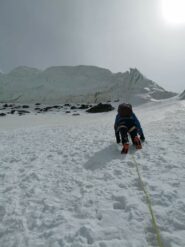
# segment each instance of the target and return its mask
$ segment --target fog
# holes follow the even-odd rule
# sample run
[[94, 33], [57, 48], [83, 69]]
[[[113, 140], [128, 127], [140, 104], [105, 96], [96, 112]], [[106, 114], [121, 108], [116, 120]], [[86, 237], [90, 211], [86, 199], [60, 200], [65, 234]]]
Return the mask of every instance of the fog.
[[168, 90], [179, 92], [185, 90], [185, 72], [184, 68], [185, 60], [185, 25], [172, 25], [165, 21], [161, 8], [161, 0], [55, 0], [0, 0], [0, 71], [7, 72], [18, 66], [23, 65], [44, 69], [50, 66], [61, 65], [94, 65], [110, 69], [113, 72], [124, 72], [130, 68], [136, 67], [147, 77], [155, 81]]

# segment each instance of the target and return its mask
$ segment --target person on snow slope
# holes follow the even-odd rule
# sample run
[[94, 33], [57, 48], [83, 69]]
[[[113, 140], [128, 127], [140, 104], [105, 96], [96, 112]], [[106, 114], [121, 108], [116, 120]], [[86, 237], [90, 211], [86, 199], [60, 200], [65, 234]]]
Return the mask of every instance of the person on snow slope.
[[[118, 113], [116, 116], [114, 127], [117, 144], [118, 143], [122, 142], [123, 147], [121, 153], [128, 153], [129, 147], [129, 142], [128, 135], [129, 133], [133, 144], [135, 145], [136, 149], [141, 149], [142, 147], [141, 142], [140, 140], [144, 141], [145, 139], [143, 131], [140, 123], [138, 119], [132, 110], [132, 106], [129, 104], [123, 103], [118, 106]], [[121, 140], [120, 138], [121, 135]]]

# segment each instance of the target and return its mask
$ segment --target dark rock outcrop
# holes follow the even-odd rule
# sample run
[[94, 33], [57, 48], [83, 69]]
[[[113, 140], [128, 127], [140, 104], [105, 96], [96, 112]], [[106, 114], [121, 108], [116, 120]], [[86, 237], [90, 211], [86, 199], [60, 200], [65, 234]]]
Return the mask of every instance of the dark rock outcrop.
[[75, 106], [71, 106], [71, 108], [69, 109], [74, 110], [78, 108]]
[[88, 109], [90, 107], [88, 105], [84, 104], [83, 104], [77, 109]]
[[97, 113], [106, 112], [114, 110], [114, 107], [110, 104], [105, 104], [99, 103], [99, 104], [92, 107], [85, 112], [92, 113]]
[[19, 110], [17, 111], [19, 115], [23, 115], [31, 112], [24, 110]]

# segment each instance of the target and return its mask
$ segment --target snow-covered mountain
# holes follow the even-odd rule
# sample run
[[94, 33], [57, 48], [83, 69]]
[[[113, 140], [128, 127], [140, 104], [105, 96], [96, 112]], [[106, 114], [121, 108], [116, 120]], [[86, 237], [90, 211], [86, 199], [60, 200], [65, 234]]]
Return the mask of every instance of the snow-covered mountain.
[[179, 96], [179, 97], [181, 100], [185, 100], [185, 89]]
[[13, 70], [8, 74], [0, 74], [0, 102], [9, 102], [32, 103], [38, 102], [50, 104], [51, 103], [84, 102], [89, 103], [119, 99], [128, 101], [132, 103], [142, 103], [150, 101], [154, 99], [162, 99], [171, 97], [177, 95], [174, 93], [168, 92], [153, 81], [146, 78], [136, 69], [132, 69], [123, 73], [113, 73], [106, 69], [93, 66], [84, 66], [64, 66], [50, 67], [43, 71], [33, 68], [25, 67], [19, 67]]

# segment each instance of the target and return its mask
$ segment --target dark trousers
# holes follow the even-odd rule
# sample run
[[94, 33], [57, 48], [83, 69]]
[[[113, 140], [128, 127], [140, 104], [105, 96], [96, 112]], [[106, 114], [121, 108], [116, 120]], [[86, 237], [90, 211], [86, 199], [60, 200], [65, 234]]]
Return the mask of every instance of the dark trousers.
[[[124, 119], [124, 121], [121, 121], [119, 125], [115, 129], [115, 134], [117, 143], [123, 142], [121, 143], [123, 144], [129, 142], [128, 135], [129, 133], [132, 141], [133, 142], [135, 136], [137, 136], [137, 128], [136, 128], [134, 123], [132, 119], [128, 118], [130, 119]], [[121, 140], [120, 138], [121, 135]]]

